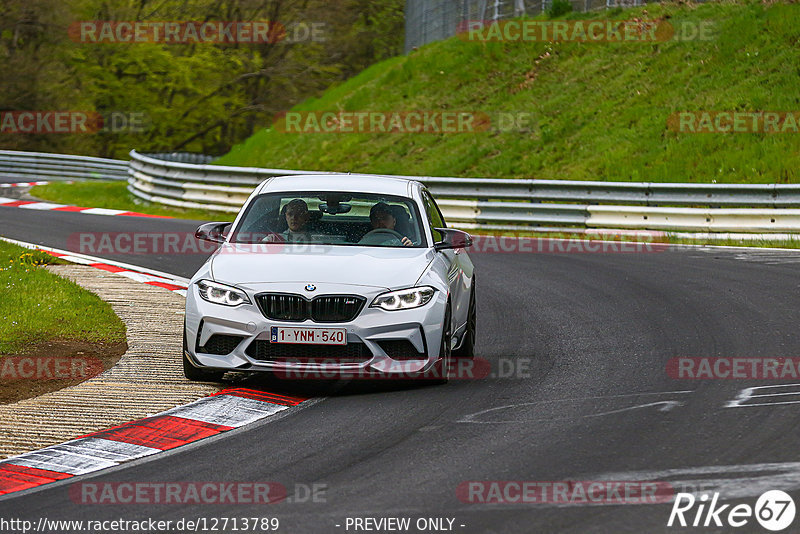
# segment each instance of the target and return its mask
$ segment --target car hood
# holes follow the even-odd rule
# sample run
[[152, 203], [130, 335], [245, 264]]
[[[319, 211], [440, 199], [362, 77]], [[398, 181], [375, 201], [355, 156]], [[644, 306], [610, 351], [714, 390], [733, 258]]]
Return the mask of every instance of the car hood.
[[225, 243], [211, 259], [211, 275], [217, 281], [230, 284], [246, 284], [280, 282], [324, 283], [358, 285], [394, 289], [408, 287], [414, 285], [435, 256], [432, 250], [424, 248], [403, 248], [315, 245], [311, 246], [295, 245], [233, 244]]

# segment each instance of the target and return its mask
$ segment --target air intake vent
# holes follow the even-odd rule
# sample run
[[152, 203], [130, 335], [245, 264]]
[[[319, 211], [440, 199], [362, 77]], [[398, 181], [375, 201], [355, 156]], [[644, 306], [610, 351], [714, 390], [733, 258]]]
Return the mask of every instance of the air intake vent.
[[316, 322], [347, 322], [353, 320], [359, 313], [365, 301], [363, 298], [351, 296], [322, 296], [315, 298], [312, 302], [312, 307], [311, 318]]
[[362, 363], [372, 359], [372, 354], [363, 343], [349, 343], [345, 345], [323, 345], [270, 343], [269, 340], [261, 340], [257, 339], [247, 347], [246, 352], [249, 356], [257, 360], [266, 361], [288, 363], [294, 362], [309, 363]]
[[243, 338], [242, 336], [237, 336], [218, 334], [213, 334], [207, 341], [205, 345], [197, 347], [197, 352], [201, 353], [217, 355], [228, 355], [239, 345]]
[[300, 295], [272, 293], [256, 295], [256, 301], [264, 316], [272, 320], [301, 322], [310, 319], [315, 322], [322, 323], [336, 323], [352, 321], [361, 311], [366, 301], [363, 297], [352, 295], [336, 295], [320, 296], [310, 300]]
[[389, 357], [395, 360], [403, 360], [424, 359], [427, 357], [425, 354], [419, 353], [412, 343], [408, 340], [386, 340], [378, 341], [379, 345]]
[[308, 301], [304, 298], [298, 295], [278, 294], [264, 294], [256, 297], [259, 307], [264, 315], [268, 318], [275, 320], [288, 321], [303, 321], [307, 319], [308, 315]]

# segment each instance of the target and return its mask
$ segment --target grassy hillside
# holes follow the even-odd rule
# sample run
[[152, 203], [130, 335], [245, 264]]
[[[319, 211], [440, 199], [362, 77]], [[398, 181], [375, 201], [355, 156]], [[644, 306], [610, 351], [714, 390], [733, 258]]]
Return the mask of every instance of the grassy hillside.
[[519, 131], [448, 134], [352, 133], [284, 133], [271, 129], [262, 130], [219, 160], [219, 164], [304, 169], [424, 175], [553, 178], [586, 180], [786, 183], [800, 181], [800, 134], [721, 133], [677, 133], [666, 128], [668, 116], [677, 111], [800, 111], [800, 7], [783, 3], [740, 0], [698, 4], [678, 3], [652, 4], [643, 8], [570, 15], [566, 18], [664, 19], [674, 26], [711, 24], [710, 40], [671, 40], [659, 43], [469, 42], [456, 38], [432, 44], [408, 55], [380, 62], [318, 98], [296, 106], [295, 111], [321, 110], [374, 111], [447, 110], [486, 112], [495, 117], [498, 111], [532, 113], [534, 126]]

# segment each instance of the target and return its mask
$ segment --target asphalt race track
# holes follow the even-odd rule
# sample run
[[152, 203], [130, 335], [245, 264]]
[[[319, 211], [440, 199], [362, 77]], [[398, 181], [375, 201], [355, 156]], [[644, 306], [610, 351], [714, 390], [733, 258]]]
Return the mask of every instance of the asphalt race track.
[[[455, 490], [466, 481], [666, 481], [676, 489], [716, 488], [725, 504], [754, 503], [768, 489], [783, 489], [800, 503], [800, 424], [800, 384], [780, 390], [787, 395], [759, 398], [758, 406], [733, 402], [744, 388], [796, 383], [800, 380], [676, 380], [667, 375], [667, 360], [678, 357], [794, 357], [800, 355], [800, 334], [797, 315], [800, 254], [752, 250], [679, 248], [653, 253], [484, 253], [471, 255], [478, 269], [479, 319], [478, 353], [501, 375], [478, 380], [456, 380], [445, 386], [292, 382], [249, 378], [248, 385], [321, 398], [303, 409], [173, 451], [81, 479], [95, 482], [276, 481], [289, 488], [327, 485], [320, 502], [287, 502], [271, 505], [85, 505], [73, 503], [68, 493], [71, 480], [0, 499], [0, 516], [27, 519], [164, 519], [230, 517], [278, 517], [282, 533], [356, 532], [345, 525], [348, 517], [451, 518], [454, 532], [619, 532], [730, 531], [734, 529], [666, 527], [672, 504], [488, 504], [461, 502]], [[198, 223], [188, 221], [95, 216], [0, 207], [0, 235], [65, 249], [70, 234], [87, 231], [192, 232]], [[205, 260], [201, 254], [185, 255], [109, 255], [105, 257], [187, 277]], [[766, 532], [753, 520], [737, 532]]]

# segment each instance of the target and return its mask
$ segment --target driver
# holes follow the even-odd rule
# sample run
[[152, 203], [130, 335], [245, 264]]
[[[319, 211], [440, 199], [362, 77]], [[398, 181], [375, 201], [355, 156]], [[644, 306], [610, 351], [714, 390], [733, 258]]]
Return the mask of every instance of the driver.
[[389, 245], [393, 245], [395, 241], [405, 246], [413, 246], [413, 242], [406, 236], [403, 236], [395, 231], [396, 219], [392, 213], [389, 205], [383, 202], [379, 202], [372, 207], [370, 211], [370, 221], [374, 230], [369, 232], [360, 240], [359, 244]]
[[306, 226], [310, 218], [307, 202], [301, 199], [297, 198], [289, 202], [285, 208], [285, 218], [288, 228], [287, 230], [279, 234], [272, 234], [266, 237], [265, 241], [272, 242], [281, 240], [275, 236], [280, 236], [284, 242], [310, 242], [312, 237]]

